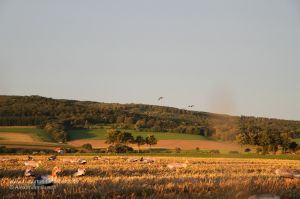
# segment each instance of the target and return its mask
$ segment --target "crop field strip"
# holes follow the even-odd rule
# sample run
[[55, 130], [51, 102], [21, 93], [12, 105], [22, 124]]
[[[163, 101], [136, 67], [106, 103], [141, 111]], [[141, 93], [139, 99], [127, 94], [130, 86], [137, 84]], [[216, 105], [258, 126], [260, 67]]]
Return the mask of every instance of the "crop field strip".
[[[20, 126], [22, 127], [0, 127], [0, 135], [3, 134], [9, 135], [9, 133], [19, 134], [20, 136], [25, 134], [26, 136], [30, 136], [32, 139], [33, 140], [37, 142], [53, 142], [53, 140], [50, 135], [43, 130], [35, 127], [24, 127]], [[16, 139], [17, 141], [17, 138]]]
[[[290, 160], [277, 160], [245, 159], [209, 158], [189, 158], [188, 167], [175, 170], [171, 170], [165, 166], [173, 162], [184, 162], [188, 158], [171, 157], [154, 157], [155, 162], [151, 164], [140, 163], [138, 162], [130, 163], [126, 161], [126, 157], [107, 157], [110, 162], [104, 162], [97, 160], [92, 160], [92, 157], [84, 157], [88, 161], [86, 165], [69, 164], [63, 163], [62, 159], [67, 158], [75, 158], [63, 156], [54, 161], [47, 161], [45, 156], [33, 157], [44, 162], [37, 170], [39, 174], [50, 173], [52, 168], [57, 165], [61, 166], [63, 171], [57, 179], [56, 184], [53, 190], [39, 190], [40, 197], [53, 198], [64, 193], [65, 197], [87, 197], [100, 198], [98, 197], [129, 198], [149, 197], [158, 198], [173, 198], [177, 196], [180, 198], [221, 198], [233, 198], [237, 192], [247, 190], [251, 193], [259, 193], [270, 192], [295, 198], [300, 198], [300, 179], [283, 179], [275, 175], [274, 170], [283, 167], [288, 167], [294, 169], [300, 169], [300, 161]], [[32, 183], [32, 179], [24, 178], [23, 175], [25, 169], [24, 162], [27, 156], [11, 156], [12, 159], [18, 159], [17, 163], [0, 162], [0, 195], [10, 198], [31, 198], [35, 197], [35, 192], [31, 190], [10, 190], [8, 186], [30, 186]], [[87, 169], [86, 175], [78, 178], [72, 177], [72, 175], [79, 167]]]

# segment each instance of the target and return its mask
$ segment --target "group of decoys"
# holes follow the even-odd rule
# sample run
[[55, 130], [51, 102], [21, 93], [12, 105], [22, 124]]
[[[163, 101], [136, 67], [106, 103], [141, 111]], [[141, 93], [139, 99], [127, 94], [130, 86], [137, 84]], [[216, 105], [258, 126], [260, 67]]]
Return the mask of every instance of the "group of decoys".
[[[27, 161], [24, 162], [25, 166], [26, 166], [30, 167], [26, 169], [24, 173], [24, 176], [27, 177], [35, 177], [33, 183], [36, 186], [51, 186], [53, 185], [56, 178], [57, 178], [57, 174], [62, 172], [62, 169], [59, 167], [55, 166], [52, 170], [51, 175], [36, 175], [35, 173], [35, 169], [39, 167], [42, 162], [43, 161], [34, 161], [32, 157], [30, 156], [28, 156]], [[78, 169], [72, 176], [76, 177], [83, 176], [85, 175], [86, 171], [86, 169], [82, 168], [78, 168]], [[84, 159], [72, 159], [68, 162], [72, 163], [85, 164], [88, 162]], [[57, 156], [53, 155], [48, 158], [49, 161], [53, 161], [57, 159]]]
[[[24, 163], [28, 168], [25, 170], [24, 175], [26, 177], [35, 177], [33, 183], [36, 186], [49, 186], [53, 185], [56, 178], [57, 178], [57, 174], [62, 172], [62, 168], [55, 166], [52, 170], [51, 175], [35, 175], [35, 169], [39, 167], [42, 163], [42, 161], [36, 161], [29, 155], [27, 159]], [[300, 178], [300, 170], [286, 168], [275, 169], [275, 174], [280, 177], [288, 179]], [[270, 194], [260, 194], [244, 197], [242, 198], [255, 199], [278, 199], [283, 198], [274, 194]], [[167, 164], [166, 167], [169, 169], [179, 169], [188, 167], [189, 162], [187, 160], [183, 163], [176, 162]], [[125, 158], [127, 162], [133, 163], [137, 162], [144, 163], [154, 163], [153, 159], [141, 157], [142, 158]], [[67, 163], [82, 164], [88, 164], [86, 159], [77, 158], [75, 159], [63, 159], [63, 162]], [[87, 173], [85, 168], [79, 168], [72, 176], [76, 177], [83, 176]], [[97, 156], [92, 158], [92, 160], [97, 161], [109, 162], [110, 159]], [[48, 161], [53, 161], [57, 160], [57, 155], [52, 156], [48, 157]], [[236, 198], [241, 198], [246, 193], [242, 192], [238, 193]], [[10, 159], [1, 159], [1, 161], [5, 161], [12, 162]]]

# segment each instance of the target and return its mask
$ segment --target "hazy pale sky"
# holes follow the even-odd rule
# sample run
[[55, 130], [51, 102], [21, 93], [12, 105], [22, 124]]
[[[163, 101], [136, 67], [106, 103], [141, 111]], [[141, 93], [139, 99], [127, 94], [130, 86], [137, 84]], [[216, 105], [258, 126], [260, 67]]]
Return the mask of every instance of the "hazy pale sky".
[[39, 95], [49, 97], [99, 101], [108, 102], [157, 104], [158, 96], [164, 96], [163, 105], [184, 108], [194, 103], [194, 110], [206, 111], [239, 115], [251, 115], [300, 120], [300, 1], [296, 0], [208, 0], [204, 1], [196, 0], [154, 0], [84, 1], [68, 0], [29, 1], [0, 0], [0, 94], [11, 95]]

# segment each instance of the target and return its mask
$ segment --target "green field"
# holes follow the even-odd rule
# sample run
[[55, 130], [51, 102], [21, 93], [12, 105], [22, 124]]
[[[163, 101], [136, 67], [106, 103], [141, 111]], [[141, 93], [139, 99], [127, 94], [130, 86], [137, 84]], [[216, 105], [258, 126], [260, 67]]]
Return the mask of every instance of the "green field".
[[7, 132], [16, 133], [22, 133], [31, 134], [29, 135], [38, 140], [40, 140], [46, 142], [53, 142], [53, 140], [49, 134], [43, 130], [35, 127], [19, 128], [12, 127], [14, 128], [8, 127], [1, 127], [0, 129], [0, 133], [3, 132], [9, 133]]
[[[143, 132], [132, 130], [125, 130], [129, 132], [134, 136], [140, 135], [142, 136], [153, 135], [159, 140], [206, 140], [207, 138], [203, 136], [197, 135], [186, 134], [176, 133], [156, 132]], [[70, 141], [80, 139], [94, 139], [105, 140], [107, 135], [107, 130], [105, 129], [93, 129], [89, 130], [81, 129], [79, 130], [73, 130], [69, 131], [69, 139]]]

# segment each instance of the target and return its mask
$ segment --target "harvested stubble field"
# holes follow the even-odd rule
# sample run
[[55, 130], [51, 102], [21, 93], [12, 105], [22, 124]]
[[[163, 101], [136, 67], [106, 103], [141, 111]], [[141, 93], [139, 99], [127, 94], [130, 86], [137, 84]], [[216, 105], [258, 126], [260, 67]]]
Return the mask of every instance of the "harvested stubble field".
[[[272, 193], [282, 196], [287, 196], [290, 198], [300, 198], [300, 179], [283, 179], [275, 175], [274, 170], [282, 167], [296, 169], [300, 169], [300, 161], [294, 160], [269, 160], [257, 159], [189, 158], [187, 167], [174, 170], [167, 169], [167, 164], [177, 162], [185, 162], [187, 158], [173, 157], [158, 157], [152, 158], [156, 162], [149, 164], [138, 162], [131, 163], [125, 160], [129, 157], [105, 157], [110, 161], [92, 160], [92, 157], [81, 157], [88, 161], [86, 165], [73, 164], [64, 162], [63, 159], [76, 158], [72, 157], [63, 156], [54, 161], [48, 161], [46, 156], [34, 156], [34, 160], [42, 160], [42, 165], [36, 170], [37, 174], [44, 174], [51, 173], [51, 169], [55, 166], [60, 166], [63, 171], [58, 177], [55, 182], [55, 186], [50, 189], [34, 190], [29, 190], [34, 179], [22, 177], [26, 168], [24, 162], [27, 156], [9, 156], [5, 157], [1, 157], [2, 160], [6, 158], [15, 160], [17, 162], [3, 161], [0, 162], [0, 195], [4, 198], [33, 198], [37, 197], [44, 198], [140, 198], [225, 198], [236, 199], [236, 194], [241, 191], [248, 192], [249, 195], [260, 193]], [[86, 175], [81, 177], [72, 177], [72, 174], [79, 168], [86, 168]]]

